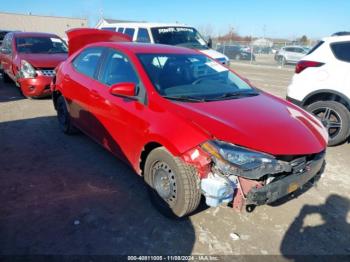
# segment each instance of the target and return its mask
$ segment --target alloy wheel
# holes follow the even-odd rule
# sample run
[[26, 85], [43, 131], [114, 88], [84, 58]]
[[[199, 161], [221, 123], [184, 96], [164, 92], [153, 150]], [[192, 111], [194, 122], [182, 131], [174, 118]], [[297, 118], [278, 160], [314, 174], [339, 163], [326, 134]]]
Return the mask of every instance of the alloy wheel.
[[328, 107], [321, 107], [323, 108], [318, 108], [312, 111], [313, 114], [320, 120], [327, 130], [330, 138], [333, 138], [338, 135], [342, 127], [342, 122], [341, 118], [338, 113], [334, 110]]

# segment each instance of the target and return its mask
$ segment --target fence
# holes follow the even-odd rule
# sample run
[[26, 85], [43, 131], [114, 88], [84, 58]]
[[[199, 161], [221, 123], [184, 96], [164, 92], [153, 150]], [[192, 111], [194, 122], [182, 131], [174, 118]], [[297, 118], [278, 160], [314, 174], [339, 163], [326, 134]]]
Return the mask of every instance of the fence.
[[259, 39], [251, 41], [224, 41], [213, 41], [213, 49], [224, 54], [229, 57], [232, 62], [238, 61], [247, 63], [263, 65], [282, 66], [288, 66], [281, 57], [278, 53], [282, 47], [292, 46], [296, 46], [301, 47], [307, 52], [315, 43], [311, 43], [311, 41], [309, 45], [301, 45], [295, 42], [291, 41], [273, 41], [266, 39]]

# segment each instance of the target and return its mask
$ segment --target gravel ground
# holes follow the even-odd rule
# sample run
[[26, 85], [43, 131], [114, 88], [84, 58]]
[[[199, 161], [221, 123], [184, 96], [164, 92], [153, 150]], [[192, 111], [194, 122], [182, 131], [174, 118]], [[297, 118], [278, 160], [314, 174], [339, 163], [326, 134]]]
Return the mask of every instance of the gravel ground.
[[[229, 207], [207, 208], [203, 203], [197, 213], [183, 221], [172, 221], [161, 216], [151, 205], [142, 178], [138, 177], [131, 169], [84, 135], [66, 136], [59, 131], [53, 107], [50, 99], [29, 100], [22, 97], [14, 85], [0, 83], [0, 255], [23, 254], [105, 254], [109, 255], [122, 254], [175, 254], [256, 255], [281, 254], [286, 258], [294, 258], [298, 260], [300, 254], [350, 254], [350, 179], [350, 143], [328, 149], [326, 171], [316, 187], [306, 188], [291, 197], [273, 205], [257, 207], [253, 213], [237, 213]], [[242, 75], [250, 79], [253, 84], [278, 96], [284, 97], [293, 72], [289, 69], [267, 68], [239, 63], [233, 63], [232, 67]]]

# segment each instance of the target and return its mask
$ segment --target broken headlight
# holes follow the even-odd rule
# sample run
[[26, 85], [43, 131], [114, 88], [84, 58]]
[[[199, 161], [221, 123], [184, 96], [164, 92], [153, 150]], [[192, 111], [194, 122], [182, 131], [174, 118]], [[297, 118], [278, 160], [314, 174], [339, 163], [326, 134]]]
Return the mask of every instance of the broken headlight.
[[216, 140], [208, 141], [202, 144], [202, 148], [211, 155], [217, 169], [226, 175], [236, 175], [252, 179], [258, 179], [267, 174], [273, 174], [283, 172], [287, 172], [291, 170], [291, 168], [288, 163], [275, 159], [275, 157], [268, 154], [263, 153], [244, 148], [230, 143]]

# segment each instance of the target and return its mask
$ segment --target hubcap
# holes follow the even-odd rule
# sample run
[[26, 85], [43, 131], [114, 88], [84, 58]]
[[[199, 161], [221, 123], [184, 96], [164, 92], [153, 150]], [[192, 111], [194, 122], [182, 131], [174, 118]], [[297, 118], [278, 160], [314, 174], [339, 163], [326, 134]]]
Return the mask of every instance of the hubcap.
[[175, 202], [176, 196], [176, 184], [175, 175], [172, 170], [167, 163], [163, 162], [164, 161], [159, 161], [154, 164], [152, 168], [152, 172], [154, 180], [154, 185], [155, 189], [160, 196], [169, 204], [171, 204]]
[[342, 126], [342, 122], [340, 117], [338, 113], [334, 110], [330, 108], [326, 107], [322, 108], [318, 108], [311, 112], [322, 122], [323, 126], [324, 125], [328, 132], [329, 136], [331, 139], [338, 135], [340, 131]]

